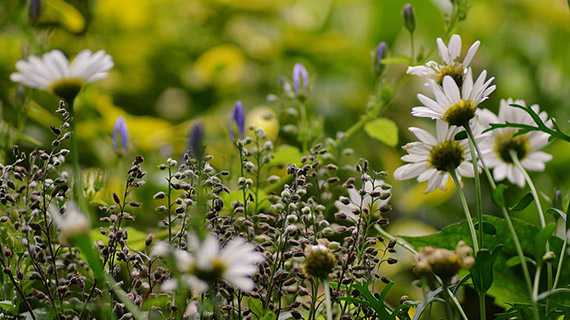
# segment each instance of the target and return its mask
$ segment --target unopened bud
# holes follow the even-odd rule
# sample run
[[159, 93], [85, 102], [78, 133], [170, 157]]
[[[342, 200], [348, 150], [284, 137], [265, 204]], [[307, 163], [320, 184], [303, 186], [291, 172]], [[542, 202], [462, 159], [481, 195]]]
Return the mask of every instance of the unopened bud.
[[413, 6], [408, 3], [404, 5], [402, 15], [403, 13], [404, 24], [407, 30], [412, 34], [415, 30], [416, 25], [414, 11]]

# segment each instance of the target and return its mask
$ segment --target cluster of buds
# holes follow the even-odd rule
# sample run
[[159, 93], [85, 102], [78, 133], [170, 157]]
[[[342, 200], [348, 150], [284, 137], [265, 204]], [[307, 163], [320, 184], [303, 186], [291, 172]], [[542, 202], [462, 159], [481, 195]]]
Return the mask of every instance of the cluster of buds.
[[469, 269], [474, 265], [475, 261], [473, 254], [472, 248], [467, 245], [461, 240], [457, 245], [455, 251], [441, 248], [426, 247], [421, 250], [416, 257], [416, 264], [414, 269], [417, 274], [425, 276], [436, 275], [445, 281], [449, 281], [454, 276], [462, 269]]

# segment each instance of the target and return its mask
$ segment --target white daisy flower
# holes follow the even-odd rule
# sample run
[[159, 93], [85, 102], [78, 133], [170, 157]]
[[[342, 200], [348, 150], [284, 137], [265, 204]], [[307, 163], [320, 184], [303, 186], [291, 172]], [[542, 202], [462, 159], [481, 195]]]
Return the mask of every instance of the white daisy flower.
[[62, 52], [58, 50], [53, 50], [39, 57], [33, 55], [24, 60], [21, 60], [16, 63], [17, 72], [11, 74], [9, 78], [13, 81], [30, 87], [49, 91], [60, 97], [69, 101], [73, 100], [85, 84], [97, 81], [103, 79], [107, 76], [108, 72], [113, 66], [112, 57], [105, 52], [101, 50], [94, 53], [89, 50], [83, 50], [70, 62]]
[[[361, 197], [360, 189], [354, 188], [348, 188], [349, 202], [346, 204], [339, 200], [335, 201], [335, 205], [339, 213], [344, 213], [350, 220], [356, 221], [357, 217], [354, 212], [359, 210], [360, 207], [373, 209], [370, 212], [375, 212], [376, 210], [390, 201], [390, 197], [377, 201], [373, 205], [372, 200], [371, 193], [376, 192], [381, 192], [383, 191], [382, 187], [386, 185], [383, 180], [373, 179], [375, 180], [369, 179], [364, 184], [364, 190], [365, 194]], [[369, 208], [372, 204], [374, 208]]]
[[428, 181], [426, 192], [432, 192], [437, 188], [444, 189], [450, 176], [454, 170], [460, 179], [462, 176], [469, 177], [473, 177], [473, 168], [470, 162], [471, 158], [467, 139], [459, 140], [455, 140], [455, 136], [461, 129], [454, 126], [450, 126], [445, 122], [436, 120], [436, 137], [424, 130], [419, 128], [410, 128], [410, 130], [419, 140], [419, 141], [406, 144], [403, 148], [408, 152], [401, 159], [408, 163], [400, 167], [393, 173], [397, 180], [405, 180], [415, 178], [420, 182]]
[[469, 67], [479, 47], [480, 43], [479, 41], [474, 42], [468, 50], [462, 62], [459, 60], [462, 49], [462, 44], [461, 37], [455, 34], [451, 36], [450, 40], [447, 47], [441, 38], [437, 38], [437, 43], [439, 54], [444, 63], [440, 63], [433, 61], [428, 61], [425, 65], [408, 67], [407, 73], [428, 79], [432, 79], [439, 83], [441, 83], [445, 76], [450, 76], [459, 83], [463, 82], [463, 77], [466, 71]]
[[62, 243], [66, 243], [73, 237], [80, 234], [88, 233], [90, 229], [90, 222], [88, 217], [79, 210], [75, 203], [70, 202], [66, 204], [63, 215], [60, 210], [53, 205], [49, 209], [49, 213], [59, 230], [59, 237]]
[[[545, 168], [545, 163], [553, 158], [551, 155], [540, 150], [548, 143], [549, 135], [543, 132], [534, 131], [521, 135], [515, 135], [517, 129], [511, 128], [499, 128], [491, 131], [485, 134], [480, 146], [482, 155], [485, 163], [488, 167], [493, 169], [494, 178], [498, 181], [506, 179], [522, 188], [526, 184], [522, 171], [514, 164], [510, 152], [515, 152], [523, 168], [530, 171], [543, 171]], [[500, 101], [500, 107], [498, 116], [488, 110], [484, 110], [479, 117], [479, 122], [482, 127], [488, 128], [490, 123], [515, 123], [526, 124], [535, 126], [536, 124], [529, 114], [518, 108], [510, 106], [512, 104], [527, 106], [524, 100], [518, 100], [508, 99]], [[545, 112], [541, 112], [537, 104], [530, 106], [540, 117], [547, 126], [552, 127], [553, 123]]]
[[487, 72], [483, 71], [474, 83], [471, 70], [468, 68], [461, 90], [452, 77], [448, 76], [444, 77], [442, 86], [438, 85], [434, 80], [430, 81], [435, 100], [422, 94], [418, 94], [418, 98], [423, 104], [412, 109], [412, 115], [419, 117], [426, 117], [434, 119], [441, 119], [454, 126], [465, 126], [475, 116], [478, 104], [488, 99], [489, 95], [496, 89], [496, 85], [491, 85], [494, 79], [494, 76], [486, 80]]
[[185, 278], [192, 289], [194, 294], [199, 294], [207, 290], [208, 286], [217, 281], [222, 280], [243, 291], [248, 292], [254, 288], [254, 283], [250, 277], [257, 271], [257, 264], [261, 263], [264, 259], [262, 254], [255, 251], [255, 247], [241, 238], [232, 239], [224, 248], [221, 248], [217, 238], [212, 235], [208, 235], [205, 240], [200, 241], [195, 237], [191, 237], [189, 242], [189, 251], [178, 250], [175, 254], [178, 268], [182, 272], [187, 272], [188, 274]]

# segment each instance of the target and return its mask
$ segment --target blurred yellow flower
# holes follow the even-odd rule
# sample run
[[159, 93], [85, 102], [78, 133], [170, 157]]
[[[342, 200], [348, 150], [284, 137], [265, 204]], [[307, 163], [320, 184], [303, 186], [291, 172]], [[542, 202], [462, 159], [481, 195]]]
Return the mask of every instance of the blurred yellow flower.
[[149, 0], [123, 0], [119, 1], [113, 0], [100, 0], [96, 2], [95, 15], [98, 19], [101, 19], [107, 23], [119, 26], [123, 29], [138, 29], [148, 25], [150, 21], [150, 15], [152, 11]]
[[243, 79], [244, 75], [246, 60], [242, 52], [238, 47], [231, 45], [221, 45], [210, 49], [204, 53], [196, 60], [191, 69], [189, 74], [186, 75], [186, 82], [190, 85], [196, 87], [211, 85], [222, 87], [229, 87], [237, 85]]
[[270, 108], [266, 107], [257, 107], [247, 114], [246, 119], [246, 128], [250, 128], [250, 127], [262, 129], [270, 140], [274, 140], [277, 138], [279, 131], [279, 123], [277, 118], [274, 112]]

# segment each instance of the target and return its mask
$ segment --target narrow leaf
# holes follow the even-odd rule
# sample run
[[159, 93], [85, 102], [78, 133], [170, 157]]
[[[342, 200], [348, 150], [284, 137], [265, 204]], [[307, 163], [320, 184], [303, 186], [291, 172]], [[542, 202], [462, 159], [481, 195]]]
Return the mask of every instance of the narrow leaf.
[[525, 194], [517, 203], [510, 208], [511, 211], [521, 211], [525, 209], [533, 201], [533, 197], [532, 193], [528, 192], [530, 193]]

